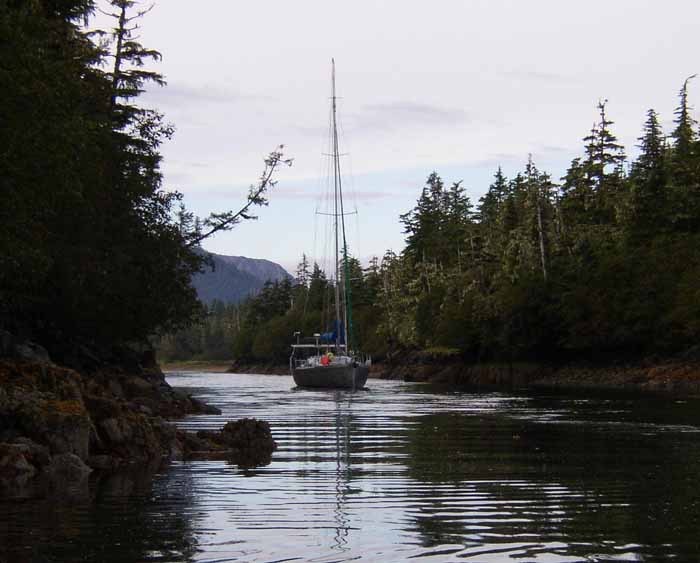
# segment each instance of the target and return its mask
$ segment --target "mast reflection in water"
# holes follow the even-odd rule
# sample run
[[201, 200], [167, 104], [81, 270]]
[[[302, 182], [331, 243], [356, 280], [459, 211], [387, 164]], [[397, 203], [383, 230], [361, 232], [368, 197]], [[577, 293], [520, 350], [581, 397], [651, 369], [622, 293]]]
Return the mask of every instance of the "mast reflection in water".
[[0, 544], [11, 561], [401, 561], [426, 556], [431, 561], [542, 561], [547, 562], [696, 560], [700, 550], [700, 413], [698, 401], [607, 396], [536, 395], [497, 393], [441, 392], [425, 386], [369, 380], [370, 391], [295, 391], [290, 377], [216, 374], [182, 374], [169, 377], [172, 384], [185, 387], [224, 410], [224, 416], [194, 416], [180, 423], [192, 430], [220, 427], [225, 420], [252, 416], [270, 421], [279, 448], [266, 468], [241, 469], [221, 461], [178, 462], [124, 490], [93, 489], [91, 499], [77, 503], [29, 502], [0, 504]]

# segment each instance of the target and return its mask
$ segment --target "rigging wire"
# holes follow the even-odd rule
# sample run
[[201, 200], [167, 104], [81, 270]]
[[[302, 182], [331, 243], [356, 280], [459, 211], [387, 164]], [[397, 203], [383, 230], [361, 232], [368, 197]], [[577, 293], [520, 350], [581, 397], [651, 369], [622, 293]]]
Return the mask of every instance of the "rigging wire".
[[[361, 233], [359, 227], [359, 217], [358, 198], [353, 169], [352, 149], [345, 152], [347, 159], [347, 163], [344, 169], [346, 171], [344, 175], [345, 185], [349, 185], [350, 190], [344, 190], [345, 195], [349, 193], [352, 203], [354, 215], [353, 221], [355, 248], [350, 254], [354, 254], [357, 259], [361, 261], [362, 253], [362, 242]], [[352, 147], [345, 133], [345, 129], [343, 123], [342, 118], [337, 117], [337, 123], [344, 147]]]

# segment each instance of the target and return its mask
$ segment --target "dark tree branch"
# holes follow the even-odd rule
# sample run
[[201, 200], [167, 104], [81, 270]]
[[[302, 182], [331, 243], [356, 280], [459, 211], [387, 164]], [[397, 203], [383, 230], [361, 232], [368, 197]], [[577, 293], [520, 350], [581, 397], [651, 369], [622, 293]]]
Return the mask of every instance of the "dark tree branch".
[[206, 229], [204, 232], [194, 232], [187, 242], [187, 247], [194, 247], [217, 232], [230, 230], [242, 220], [254, 220], [258, 217], [247, 213], [252, 206], [265, 206], [269, 203], [265, 197], [267, 191], [278, 183], [272, 179], [277, 168], [282, 164], [292, 166], [292, 159], [285, 159], [282, 152], [283, 146], [282, 144], [265, 159], [265, 167], [257, 185], [251, 185], [247, 199], [247, 203], [238, 211], [230, 211], [223, 213], [212, 213], [203, 222]]

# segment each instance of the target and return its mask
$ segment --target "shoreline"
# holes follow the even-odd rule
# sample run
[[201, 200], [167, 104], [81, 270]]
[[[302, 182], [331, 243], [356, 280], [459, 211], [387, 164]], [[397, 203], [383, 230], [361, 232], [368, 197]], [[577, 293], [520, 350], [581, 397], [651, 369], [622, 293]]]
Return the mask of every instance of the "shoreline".
[[468, 386], [500, 388], [522, 387], [526, 388], [586, 391], [632, 391], [653, 394], [700, 396], [700, 360], [641, 360], [635, 363], [597, 365], [582, 362], [561, 364], [536, 363], [532, 362], [470, 364], [457, 361], [407, 362], [390, 364], [380, 363], [375, 366], [375, 377], [438, 384], [450, 387], [464, 387]]
[[182, 372], [186, 373], [190, 372], [223, 373], [227, 372], [231, 365], [232, 361], [216, 360], [190, 360], [188, 361], [158, 362], [160, 369], [164, 372]]
[[[383, 379], [436, 384], [454, 388], [467, 387], [553, 389], [583, 391], [629, 391], [656, 394], [700, 396], [700, 361], [676, 359], [662, 360], [640, 360], [634, 363], [600, 364], [577, 362], [556, 365], [547, 363], [525, 362], [503, 363], [496, 362], [472, 364], [454, 360], [431, 359], [417, 353], [409, 356], [402, 362], [376, 362], [370, 369], [369, 379]], [[287, 375], [289, 370], [286, 366], [259, 364], [243, 365], [233, 363], [225, 372], [234, 374]]]

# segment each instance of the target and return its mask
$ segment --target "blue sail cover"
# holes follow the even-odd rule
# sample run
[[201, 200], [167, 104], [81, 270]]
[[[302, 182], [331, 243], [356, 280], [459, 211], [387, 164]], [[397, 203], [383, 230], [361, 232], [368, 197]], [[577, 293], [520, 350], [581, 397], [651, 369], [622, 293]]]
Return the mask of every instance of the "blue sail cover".
[[336, 320], [333, 323], [333, 328], [331, 332], [326, 332], [321, 334], [320, 338], [321, 342], [328, 343], [336, 343], [336, 337], [339, 333], [340, 338], [339, 339], [340, 344], [345, 345], [345, 335], [344, 328], [343, 324]]

